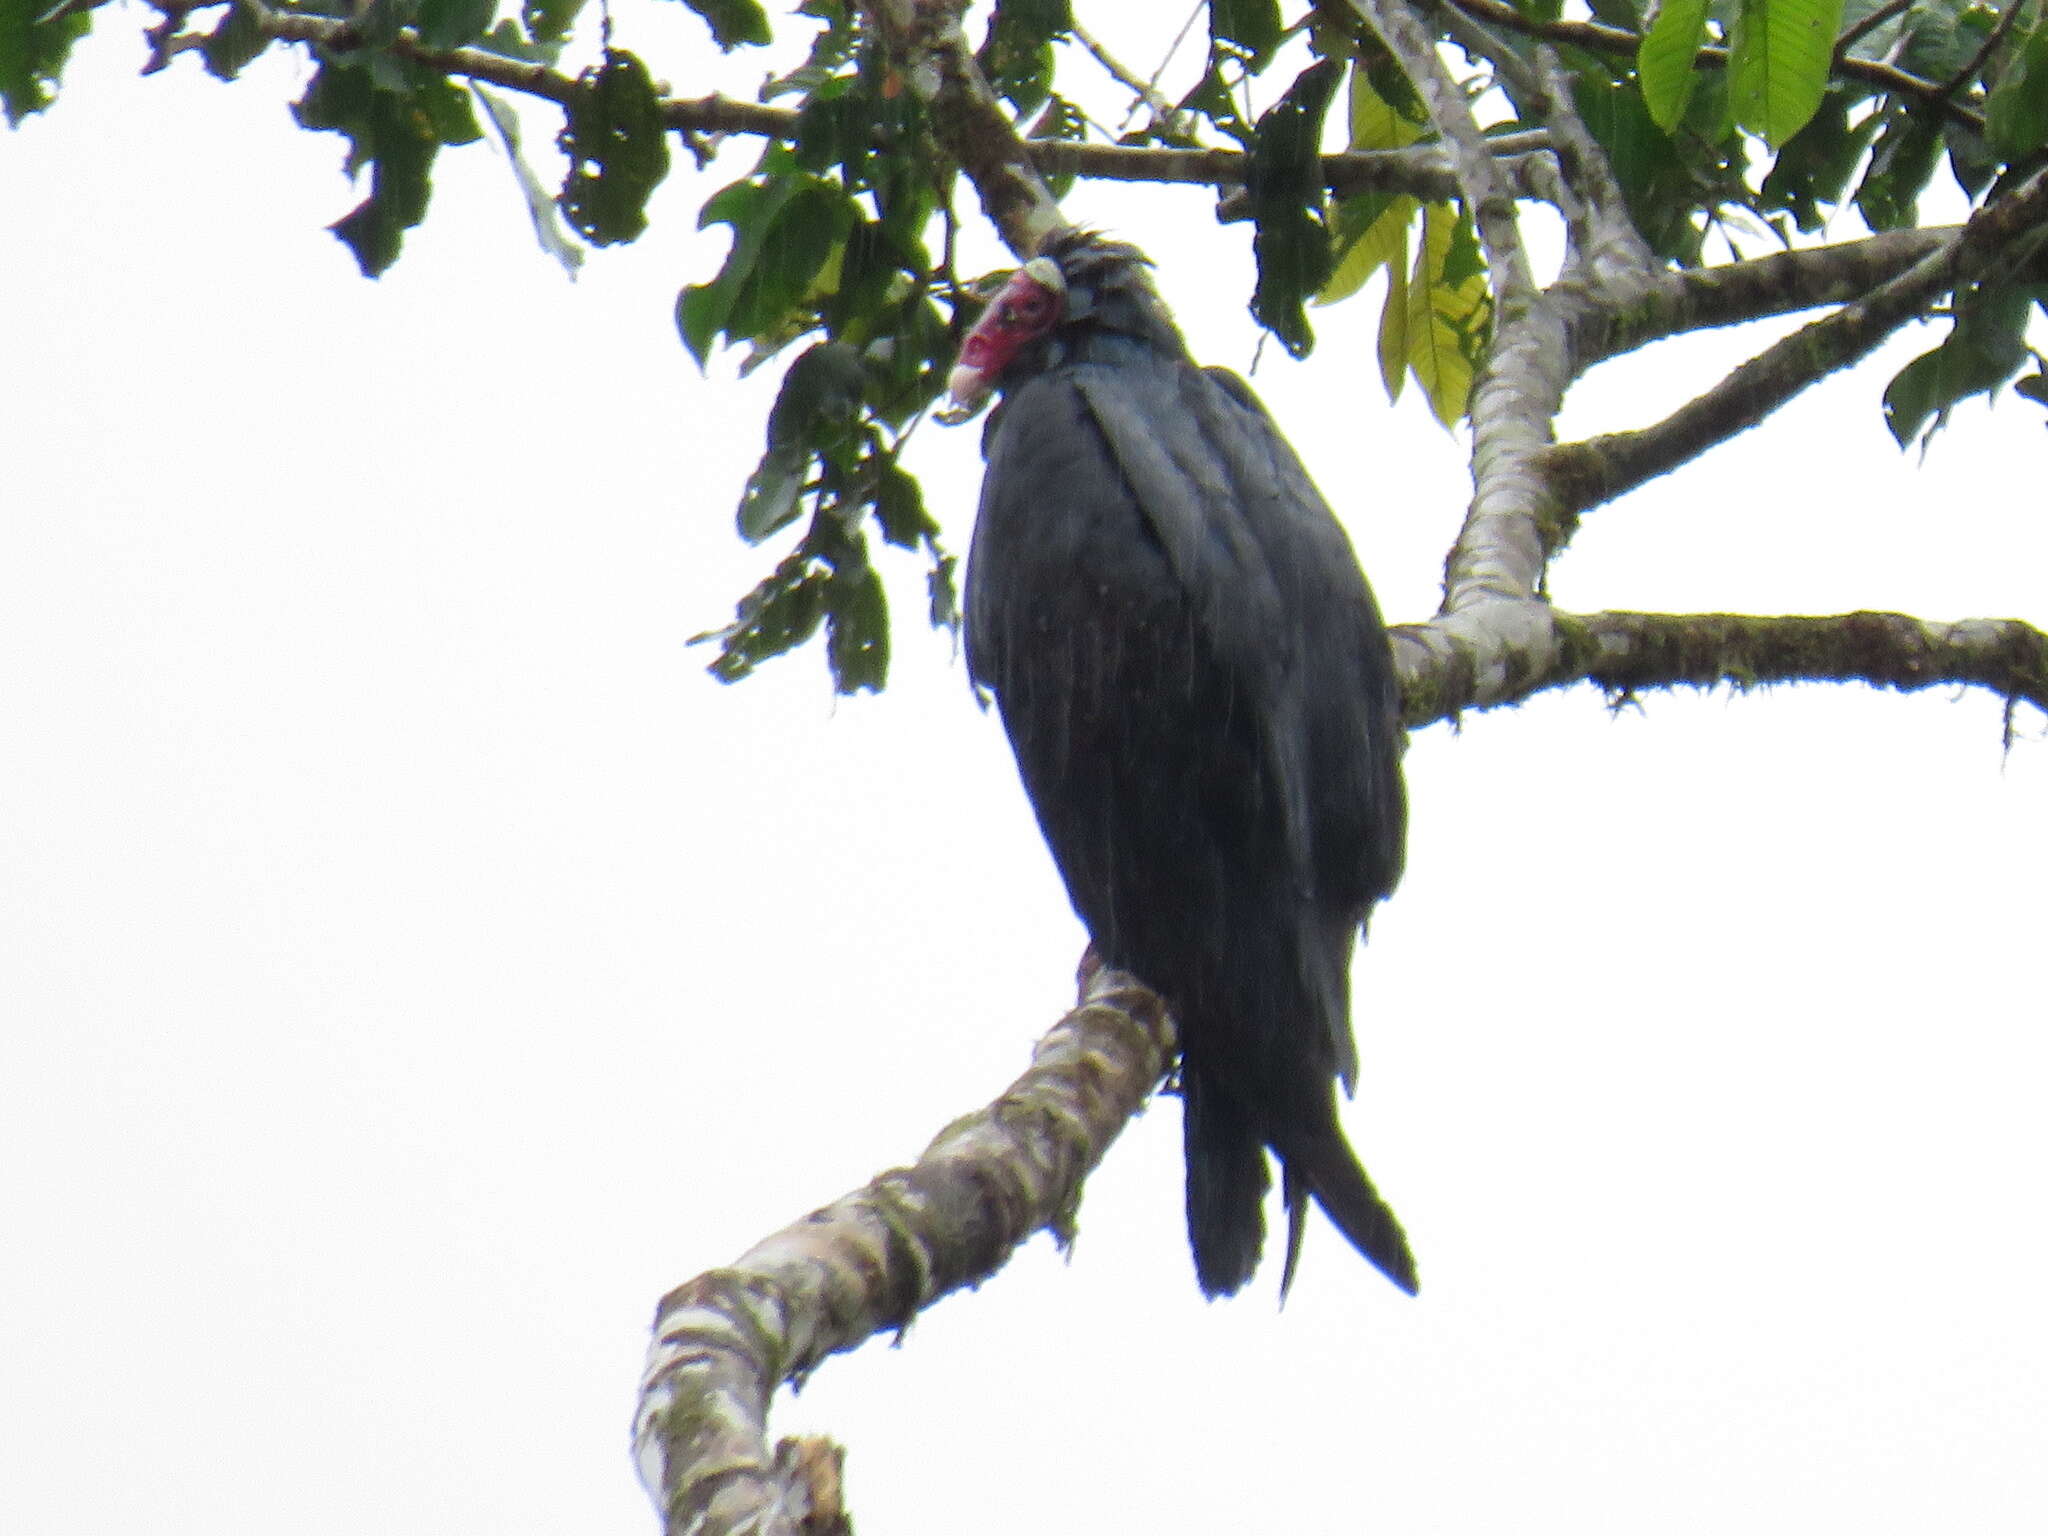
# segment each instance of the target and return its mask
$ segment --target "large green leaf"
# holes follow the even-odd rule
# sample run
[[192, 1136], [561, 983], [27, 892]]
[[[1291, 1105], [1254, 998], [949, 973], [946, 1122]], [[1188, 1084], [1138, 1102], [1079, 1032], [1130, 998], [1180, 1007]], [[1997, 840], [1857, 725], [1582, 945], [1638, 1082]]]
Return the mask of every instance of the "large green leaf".
[[1069, 0], [998, 0], [989, 19], [988, 33], [976, 58], [990, 85], [1022, 114], [1036, 113], [1049, 97], [1056, 66], [1054, 40], [1072, 30], [1073, 22]]
[[1491, 314], [1486, 279], [1469, 219], [1447, 204], [1430, 204], [1424, 210], [1423, 234], [1406, 290], [1407, 310], [1403, 327], [1407, 342], [1407, 361], [1442, 425], [1452, 427], [1464, 416]]
[[200, 48], [208, 72], [225, 81], [234, 80], [240, 71], [268, 48], [272, 39], [263, 31], [251, 9], [241, 4], [231, 4], [226, 7], [220, 20]]
[[1210, 23], [1213, 48], [1226, 53], [1234, 53], [1262, 65], [1278, 45], [1284, 33], [1278, 0], [1210, 0]]
[[1696, 82], [1695, 61], [1703, 43], [1710, 0], [1666, 0], [1639, 46], [1637, 63], [1640, 88], [1651, 117], [1666, 134], [1674, 131], [1684, 116]]
[[686, 288], [678, 300], [677, 322], [685, 343], [702, 366], [720, 334], [734, 342], [761, 339], [784, 331], [794, 323], [801, 330], [814, 323], [804, 306], [814, 298], [828, 262], [842, 250], [858, 220], [858, 210], [839, 184], [793, 169], [793, 152], [778, 146], [768, 151], [761, 176], [723, 188], [703, 208], [699, 224], [727, 223], [735, 233], [723, 268], [710, 283]]
[[602, 246], [635, 240], [647, 227], [646, 202], [669, 170], [670, 158], [660, 101], [644, 64], [630, 52], [608, 49], [603, 64], [582, 74], [567, 107], [567, 121], [557, 142], [571, 164], [560, 202], [572, 226], [587, 240]]
[[1876, 114], [1868, 114], [1852, 128], [1849, 121], [1850, 104], [1848, 91], [1831, 91], [1809, 123], [1780, 151], [1760, 190], [1759, 207], [1763, 212], [1790, 211], [1800, 230], [1809, 233], [1819, 230], [1841, 201], [1850, 179], [1881, 122]]
[[587, 0], [525, 0], [521, 14], [526, 32], [536, 43], [560, 45], [570, 37], [576, 19]]
[[73, 45], [91, 30], [91, 11], [82, 9], [52, 16], [50, 0], [0, 0], [0, 104], [11, 126], [18, 126], [27, 115], [44, 110], [53, 102], [61, 74]]
[[1811, 119], [1825, 91], [1835, 38], [1839, 29], [1844, 0], [1739, 0], [1729, 56], [1730, 106], [1736, 123], [1777, 147], [1786, 143]]
[[1896, 103], [1886, 109], [1870, 159], [1854, 199], [1867, 224], [1876, 232], [1910, 227], [1917, 220], [1917, 201], [1938, 164], [1942, 136], [1935, 117]]
[[415, 24], [420, 42], [428, 48], [450, 49], [467, 45], [481, 38], [490, 27], [496, 12], [496, 0], [418, 0]]
[[307, 130], [340, 132], [351, 140], [345, 168], [353, 175], [367, 166], [371, 173], [370, 196], [330, 228], [352, 250], [364, 275], [375, 278], [390, 267], [400, 252], [404, 231], [420, 223], [429, 204], [433, 163], [441, 145], [473, 142], [482, 135], [467, 95], [445, 78], [394, 59], [388, 77], [404, 81], [406, 89], [386, 88], [377, 72], [351, 61], [324, 62], [293, 109], [296, 120]]
[[766, 13], [757, 0], [684, 0], [688, 7], [705, 20], [721, 50], [728, 51], [742, 45], [764, 46], [772, 41], [772, 29]]
[[[1986, 132], [1993, 146], [2006, 157], [2016, 159], [2040, 149], [2048, 140], [2048, 12], [2037, 9], [2035, 19], [2018, 43], [2011, 48], [1996, 87], [1985, 105]], [[2007, 0], [2018, 5], [2022, 0]]]
[[1902, 448], [1925, 441], [1944, 425], [1953, 406], [1970, 395], [1991, 392], [2018, 374], [2030, 356], [2024, 340], [2029, 306], [2044, 290], [2013, 285], [2002, 285], [1980, 290], [1959, 300], [1951, 333], [1940, 346], [1909, 363], [1888, 385], [1883, 399], [1887, 425]]

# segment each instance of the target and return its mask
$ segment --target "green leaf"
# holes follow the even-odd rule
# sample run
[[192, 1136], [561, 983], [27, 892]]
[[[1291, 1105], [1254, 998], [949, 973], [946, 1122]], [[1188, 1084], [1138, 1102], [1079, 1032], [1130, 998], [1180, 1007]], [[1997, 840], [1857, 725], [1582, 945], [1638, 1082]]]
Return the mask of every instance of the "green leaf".
[[411, 89], [384, 89], [371, 71], [331, 62], [323, 63], [292, 112], [303, 129], [340, 132], [351, 140], [345, 168], [353, 175], [367, 165], [371, 171], [370, 197], [329, 228], [352, 250], [364, 275], [375, 278], [390, 267], [400, 252], [404, 231], [422, 221], [430, 198], [432, 165], [441, 144], [470, 142], [481, 135], [466, 95], [445, 78], [420, 71], [410, 76]]
[[1427, 117], [1414, 115], [1421, 110], [1405, 77], [1396, 74], [1397, 95], [1414, 110], [1409, 110], [1378, 88], [1365, 60], [1356, 61], [1348, 78], [1349, 149], [1356, 150], [1401, 149], [1419, 140], [1428, 129]]
[[1212, 46], [1224, 53], [1234, 53], [1261, 65], [1279, 44], [1284, 32], [1278, 0], [1209, 0]]
[[1954, 404], [1971, 395], [1991, 392], [2018, 373], [2028, 359], [2024, 330], [2030, 302], [2043, 290], [2011, 285], [1979, 290], [1958, 303], [1954, 326], [1942, 345], [1909, 363], [1888, 385], [1883, 399], [1887, 425], [1902, 448], [1925, 441], [1944, 425]]
[[602, 246], [635, 240], [647, 227], [646, 202], [668, 172], [670, 159], [659, 99], [644, 64], [634, 55], [622, 50], [608, 50], [602, 66], [585, 72], [567, 106], [567, 121], [557, 142], [571, 164], [560, 202], [572, 226], [588, 241]]
[[1640, 88], [1653, 121], [1667, 133], [1672, 133], [1683, 118], [1695, 84], [1695, 61], [1703, 43], [1710, 0], [1666, 0], [1639, 46], [1637, 63]]
[[772, 41], [772, 31], [767, 15], [757, 0], [685, 0], [686, 4], [708, 24], [714, 40], [724, 52], [741, 45], [762, 46]]
[[1405, 231], [1403, 232], [1403, 260], [1389, 266], [1389, 286], [1377, 336], [1377, 353], [1383, 384], [1390, 402], [1398, 402], [1406, 382], [1409, 365], [1409, 333], [1408, 328], [1410, 279], [1405, 257]]
[[901, 548], [911, 548], [936, 536], [938, 526], [925, 507], [918, 481], [898, 464], [892, 455], [882, 466], [875, 502], [876, 518], [886, 541]]
[[249, 7], [231, 3], [200, 50], [209, 73], [226, 82], [235, 79], [239, 72], [269, 47], [271, 40], [262, 30]]
[[1942, 138], [1934, 120], [1895, 103], [1883, 113], [1882, 124], [1866, 170], [1854, 199], [1870, 229], [1880, 232], [1907, 227], [1917, 223], [1917, 199], [1930, 180], [1938, 162]]
[[1257, 225], [1253, 244], [1259, 272], [1251, 308], [1255, 317], [1279, 338], [1292, 356], [1306, 356], [1315, 340], [1305, 314], [1305, 300], [1325, 286], [1333, 267], [1330, 234], [1325, 218], [1320, 149], [1324, 118], [1344, 68], [1340, 60], [1322, 60], [1302, 72], [1281, 99], [1260, 118], [1245, 184]]
[[1406, 293], [1407, 311], [1404, 322], [1408, 362], [1442, 425], [1452, 427], [1464, 416], [1490, 314], [1485, 274], [1477, 258], [1476, 236], [1465, 217], [1443, 203], [1425, 207], [1423, 235]]
[[485, 109], [485, 115], [496, 132], [522, 192], [537, 240], [543, 251], [555, 258], [572, 279], [578, 274], [585, 254], [563, 225], [559, 207], [523, 155], [517, 113], [509, 104], [501, 101], [479, 81], [471, 79], [469, 88]]
[[864, 547], [857, 560], [849, 560], [836, 568], [827, 591], [827, 656], [837, 693], [880, 692], [886, 682], [890, 653], [887, 602], [880, 577], [866, 561]]
[[961, 619], [955, 577], [958, 557], [944, 554], [935, 543], [930, 546], [933, 557], [933, 564], [927, 576], [929, 622], [933, 628], [943, 628], [958, 631]]
[[863, 376], [859, 353], [842, 341], [817, 344], [798, 356], [786, 371], [767, 423], [767, 452], [748, 482], [736, 517], [742, 538], [756, 544], [791, 522], [797, 515], [798, 499], [815, 459], [845, 459], [855, 436], [861, 404]]
[[521, 16], [527, 35], [536, 43], [559, 45], [567, 41], [572, 32], [574, 23], [587, 0], [525, 0]]
[[692, 636], [691, 645], [717, 640], [721, 650], [708, 669], [723, 682], [732, 683], [745, 678], [763, 662], [801, 645], [816, 633], [825, 616], [829, 571], [803, 547], [784, 560], [738, 604], [734, 621], [723, 629]]
[[[2016, 160], [2041, 148], [2048, 140], [2048, 13], [2037, 10], [2035, 20], [2022, 39], [2011, 49], [1995, 89], [1991, 93], [1985, 105], [1986, 133], [1992, 145], [2005, 157]], [[2007, 0], [2018, 5], [2022, 0]]]
[[496, 0], [418, 0], [415, 24], [421, 45], [434, 49], [450, 49], [465, 46], [481, 38], [490, 27], [495, 15]]
[[1849, 124], [1849, 92], [1832, 90], [1809, 123], [1781, 150], [1760, 188], [1759, 211], [1790, 211], [1802, 232], [1818, 231], [1842, 200], [1849, 181], [1879, 127], [1878, 114], [1867, 114], [1853, 129]]
[[1813, 115], [1825, 91], [1835, 37], [1839, 31], [1843, 0], [1739, 0], [1732, 38], [1729, 64], [1731, 109], [1736, 123], [1776, 146], [1786, 144]]
[[[1722, 151], [1701, 128], [1702, 121], [1718, 120], [1722, 77], [1718, 72], [1704, 79], [1694, 93], [1681, 134], [1670, 136], [1657, 127], [1639, 90], [1629, 81], [1613, 81], [1592, 73], [1579, 76], [1574, 85], [1575, 103], [1588, 128], [1606, 152], [1631, 217], [1656, 253], [1689, 266], [1698, 260], [1702, 241], [1696, 210], [1712, 198], [1706, 177], [1717, 175], [1736, 181], [1722, 161]], [[1725, 137], [1739, 145], [1740, 139], [1729, 130]]]
[[54, 102], [57, 86], [73, 45], [91, 30], [91, 11], [81, 10], [50, 18], [51, 0], [0, 0], [0, 105], [11, 127], [18, 127], [26, 116], [44, 110]]
[[1335, 264], [1330, 277], [1315, 297], [1316, 305], [1328, 305], [1353, 296], [1382, 266], [1397, 271], [1406, 268], [1407, 232], [1419, 202], [1408, 194], [1367, 194], [1348, 200], [1338, 208]]
[[811, 322], [799, 311], [815, 297], [829, 261], [840, 252], [859, 219], [858, 209], [841, 186], [794, 170], [790, 151], [778, 147], [764, 157], [765, 181], [747, 180], [724, 188], [704, 206], [699, 224], [728, 223], [734, 230], [734, 243], [719, 274], [710, 283], [686, 288], [678, 301], [677, 322], [686, 344], [702, 366], [718, 334], [737, 341], [768, 337], [801, 320], [805, 329]]
[[985, 41], [975, 57], [991, 86], [1022, 114], [1034, 113], [1048, 98], [1056, 66], [1053, 40], [1071, 31], [1073, 23], [1069, 0], [998, 0], [991, 15]]

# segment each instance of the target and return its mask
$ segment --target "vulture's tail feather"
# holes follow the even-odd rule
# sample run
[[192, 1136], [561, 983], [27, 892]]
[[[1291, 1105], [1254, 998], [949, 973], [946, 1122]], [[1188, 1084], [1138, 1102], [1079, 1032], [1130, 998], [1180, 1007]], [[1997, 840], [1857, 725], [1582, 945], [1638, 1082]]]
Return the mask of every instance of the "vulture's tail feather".
[[1282, 1298], [1291, 1279], [1305, 1205], [1302, 1194], [1309, 1193], [1357, 1250], [1403, 1290], [1414, 1295], [1418, 1289], [1417, 1267], [1398, 1219], [1377, 1191], [1335, 1124], [1290, 1146], [1284, 1154], [1289, 1201], [1289, 1266], [1283, 1281]]
[[1270, 1184], [1264, 1145], [1256, 1126], [1229, 1095], [1205, 1083], [1198, 1073], [1184, 1070], [1182, 1087], [1189, 1234], [1200, 1287], [1209, 1299], [1233, 1294], [1247, 1282], [1258, 1264], [1264, 1237], [1263, 1199]]

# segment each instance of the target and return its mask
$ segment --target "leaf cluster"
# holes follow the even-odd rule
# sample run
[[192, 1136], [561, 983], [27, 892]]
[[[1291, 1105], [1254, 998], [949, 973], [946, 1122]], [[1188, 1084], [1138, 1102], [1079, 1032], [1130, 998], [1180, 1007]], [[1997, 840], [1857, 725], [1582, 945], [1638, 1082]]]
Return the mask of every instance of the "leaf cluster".
[[[840, 691], [880, 688], [889, 657], [888, 608], [870, 540], [920, 552], [931, 623], [955, 624], [954, 564], [902, 458], [904, 442], [936, 395], [978, 291], [951, 271], [955, 167], [926, 101], [892, 62], [873, 11], [847, 0], [809, 0], [783, 19], [756, 0], [685, 0], [721, 51], [808, 33], [808, 56], [761, 87], [742, 129], [767, 140], [752, 169], [701, 204], [699, 228], [723, 227], [729, 245], [716, 273], [680, 293], [675, 323], [700, 367], [723, 347], [743, 350], [742, 370], [784, 368], [761, 459], [739, 496], [735, 525], [749, 543], [792, 540], [715, 640], [717, 675], [734, 679], [820, 633]], [[1944, 167], [1973, 200], [1992, 201], [2048, 159], [2048, 5], [2042, 0], [1591, 0], [1592, 21], [1566, 19], [1557, 0], [1444, 0], [1421, 17], [1475, 124], [1509, 166], [1551, 127], [1558, 108], [1530, 83], [1553, 63], [1615, 195], [1649, 255], [1668, 271], [1824, 240], [1848, 210], [1877, 232], [1915, 227], [1923, 194]], [[1471, 207], [1415, 180], [1332, 194], [1331, 151], [1449, 153], [1420, 87], [1364, 16], [1378, 0], [1206, 0], [1206, 37], [1187, 62], [1161, 58], [1150, 85], [1076, 40], [1074, 0], [997, 0], [972, 58], [1025, 138], [1165, 149], [1236, 149], [1242, 190], [1223, 189], [1221, 212], [1255, 223], [1252, 313], [1296, 357], [1313, 348], [1312, 310], [1362, 295], [1381, 272], [1378, 365], [1390, 396], [1415, 381], [1447, 428], [1463, 420], [1494, 335], [1496, 291]], [[528, 0], [501, 17], [494, 0], [164, 0], [150, 37], [158, 67], [188, 47], [225, 80], [284, 38], [311, 49], [316, 66], [293, 112], [304, 129], [341, 134], [364, 195], [332, 227], [368, 276], [387, 270], [427, 211], [440, 151], [476, 141], [487, 122], [511, 159], [541, 244], [573, 273], [587, 248], [637, 239], [671, 164], [670, 136], [708, 102], [673, 99], [603, 15], [601, 60], [574, 80], [555, 69], [586, 14], [585, 0]], [[1963, 399], [2001, 389], [2035, 364], [2017, 392], [2048, 402], [2048, 376], [2026, 335], [2048, 292], [2048, 254], [2025, 240], [1941, 299], [1947, 337], [1891, 382], [1885, 416], [1902, 445], [1925, 441]], [[51, 105], [70, 48], [93, 24], [90, 0], [0, 0], [0, 103], [12, 123]], [[521, 158], [518, 114], [477, 79], [552, 102], [569, 170], [556, 192]], [[1129, 132], [1099, 127], [1105, 72], [1127, 99]]]

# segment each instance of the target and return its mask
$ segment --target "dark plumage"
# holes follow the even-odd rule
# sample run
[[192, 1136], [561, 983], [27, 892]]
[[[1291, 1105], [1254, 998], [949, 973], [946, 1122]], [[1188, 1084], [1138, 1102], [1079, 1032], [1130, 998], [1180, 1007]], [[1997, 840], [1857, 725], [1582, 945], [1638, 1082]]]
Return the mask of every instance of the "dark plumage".
[[964, 347], [953, 390], [965, 404], [997, 382], [1006, 395], [983, 440], [987, 469], [967, 577], [967, 646], [972, 677], [996, 695], [1028, 795], [1075, 906], [1105, 961], [1138, 975], [1170, 1002], [1181, 1029], [1189, 1228], [1200, 1285], [1211, 1297], [1238, 1290], [1262, 1253], [1268, 1148], [1282, 1160], [1291, 1231], [1282, 1294], [1292, 1278], [1306, 1203], [1313, 1196], [1360, 1251], [1407, 1291], [1417, 1284], [1404, 1234], [1347, 1145], [1337, 1118], [1335, 1084], [1352, 1085], [1357, 1065], [1349, 1018], [1349, 963], [1362, 923], [1399, 877], [1406, 830], [1397, 693], [1384, 626], [1345, 535], [1270, 418], [1241, 379], [1194, 364], [1133, 248], [1064, 230], [1012, 279]]

